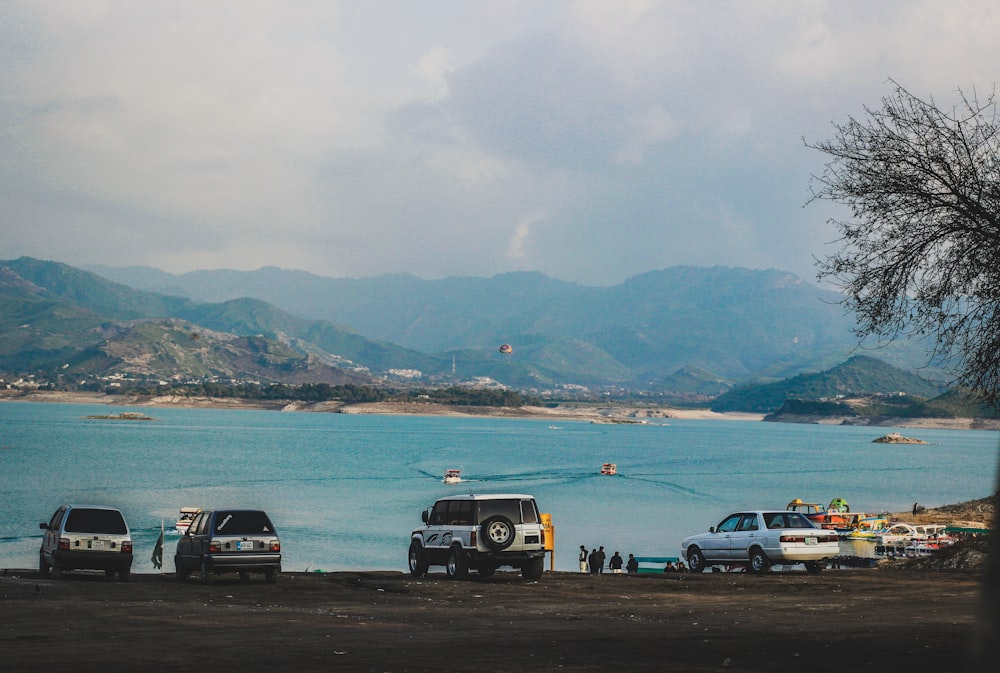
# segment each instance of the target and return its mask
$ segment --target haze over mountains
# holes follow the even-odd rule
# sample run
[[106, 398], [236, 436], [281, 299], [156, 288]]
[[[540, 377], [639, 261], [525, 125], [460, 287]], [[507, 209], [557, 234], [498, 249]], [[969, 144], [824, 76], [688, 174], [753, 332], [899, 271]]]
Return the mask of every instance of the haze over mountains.
[[[783, 378], [829, 368], [851, 357], [856, 345], [851, 320], [837, 303], [838, 297], [786, 272], [723, 268], [676, 267], [638, 275], [614, 287], [595, 287], [555, 280], [539, 273], [510, 273], [487, 278], [420, 279], [402, 274], [363, 279], [337, 279], [270, 267], [248, 272], [220, 270], [174, 275], [143, 267], [91, 267], [89, 271], [51, 262], [23, 258], [0, 263], [0, 295], [4, 308], [0, 323], [0, 369], [65, 361], [71, 371], [94, 371], [129, 352], [133, 368], [144, 348], [146, 363], [162, 360], [156, 369], [163, 376], [170, 365], [193, 375], [256, 376], [265, 380], [355, 382], [384, 377], [427, 382], [446, 382], [484, 377], [528, 391], [583, 386], [593, 390], [625, 390], [715, 396], [742, 382]], [[907, 370], [923, 366], [927, 357], [914, 343], [877, 351], [879, 358]], [[503, 343], [513, 346], [510, 355], [498, 352]], [[224, 351], [230, 354], [226, 364], [216, 361]]]

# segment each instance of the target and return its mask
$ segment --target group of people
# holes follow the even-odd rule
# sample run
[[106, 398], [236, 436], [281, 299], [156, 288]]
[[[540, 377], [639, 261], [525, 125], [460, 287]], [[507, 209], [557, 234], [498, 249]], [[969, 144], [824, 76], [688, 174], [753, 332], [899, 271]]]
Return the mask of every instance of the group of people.
[[[592, 550], [588, 553], [585, 546], [581, 544], [579, 556], [580, 571], [595, 574], [600, 574], [604, 572], [605, 567], [606, 553], [603, 546]], [[607, 564], [607, 568], [614, 574], [621, 574], [623, 566], [623, 560], [618, 551], [615, 551]], [[634, 561], [634, 558], [630, 554], [630, 559]]]
[[[603, 546], [593, 549], [588, 553], [586, 546], [581, 544], [579, 554], [579, 567], [581, 573], [602, 574], [605, 568], [606, 553]], [[630, 553], [626, 562], [616, 550], [607, 563], [607, 568], [614, 574], [621, 574], [623, 571], [628, 574], [639, 573], [639, 564], [634, 555]], [[687, 568], [682, 560], [675, 564], [668, 560], [662, 572], [687, 572]]]

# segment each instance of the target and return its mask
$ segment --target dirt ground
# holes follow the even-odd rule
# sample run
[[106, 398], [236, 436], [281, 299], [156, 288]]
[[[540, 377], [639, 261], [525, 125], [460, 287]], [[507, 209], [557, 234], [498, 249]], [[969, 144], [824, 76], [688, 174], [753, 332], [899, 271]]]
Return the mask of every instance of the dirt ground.
[[[868, 670], [891, 673], [979, 671], [984, 666], [968, 664], [974, 637], [986, 634], [986, 655], [1000, 654], [1000, 634], [983, 630], [983, 591], [987, 578], [985, 541], [957, 545], [926, 559], [890, 562], [876, 567], [831, 569], [816, 575], [794, 570], [756, 576], [741, 572], [692, 574], [588, 575], [548, 571], [539, 582], [524, 582], [517, 573], [498, 572], [493, 578], [453, 582], [438, 572], [419, 579], [397, 572], [284, 573], [273, 586], [256, 576], [245, 582], [224, 575], [207, 586], [192, 578], [181, 582], [169, 574], [133, 574], [130, 583], [109, 582], [102, 574], [78, 572], [56, 581], [31, 570], [0, 570], [0, 670], [23, 673], [69, 667], [80, 673], [117, 669], [149, 672], [218, 671], [479, 672], [602, 671], [621, 673], [651, 671], [694, 672], [817, 673]], [[892, 518], [927, 521], [992, 521], [997, 497], [993, 496], [920, 513], [899, 513]]]
[[103, 575], [76, 573], [58, 582], [26, 570], [0, 570], [0, 657], [4, 671], [23, 672], [70, 668], [78, 672], [118, 670], [139, 671], [517, 671], [748, 671], [778, 673], [786, 671], [964, 671], [984, 575], [982, 570], [950, 572], [869, 568], [832, 570], [816, 575], [792, 571], [755, 576], [743, 573], [592, 575], [548, 573], [538, 582], [525, 582], [517, 574], [500, 572], [492, 578], [452, 581], [436, 573], [420, 579], [393, 572], [284, 573], [273, 586], [256, 577], [246, 582], [224, 576], [207, 585], [166, 575], [133, 575], [129, 584], [106, 580]]

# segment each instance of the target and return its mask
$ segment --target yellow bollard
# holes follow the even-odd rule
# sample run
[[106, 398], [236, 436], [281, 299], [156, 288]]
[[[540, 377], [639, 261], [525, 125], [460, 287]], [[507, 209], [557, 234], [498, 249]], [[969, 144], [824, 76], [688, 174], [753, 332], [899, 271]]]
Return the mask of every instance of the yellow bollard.
[[555, 528], [552, 522], [551, 514], [541, 513], [540, 516], [543, 530], [545, 537], [545, 550], [551, 553], [550, 558], [550, 571], [554, 571]]

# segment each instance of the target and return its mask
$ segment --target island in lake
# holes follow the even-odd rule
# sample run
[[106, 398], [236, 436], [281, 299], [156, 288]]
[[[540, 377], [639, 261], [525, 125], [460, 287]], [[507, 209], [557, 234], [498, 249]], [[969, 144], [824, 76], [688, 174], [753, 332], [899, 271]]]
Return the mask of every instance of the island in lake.
[[146, 421], [157, 420], [140, 412], [123, 412], [115, 415], [90, 415], [83, 417], [87, 419], [106, 420]]

